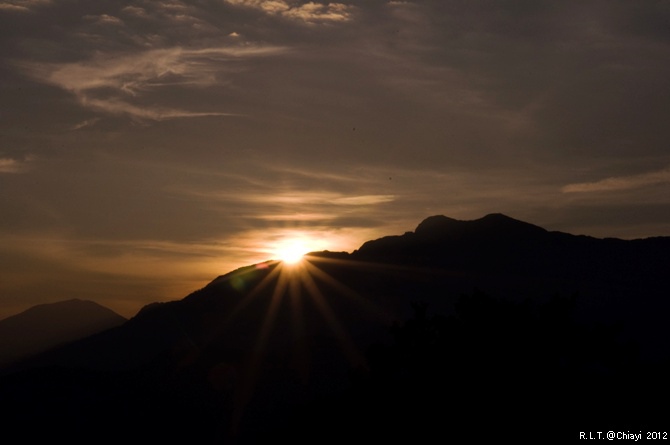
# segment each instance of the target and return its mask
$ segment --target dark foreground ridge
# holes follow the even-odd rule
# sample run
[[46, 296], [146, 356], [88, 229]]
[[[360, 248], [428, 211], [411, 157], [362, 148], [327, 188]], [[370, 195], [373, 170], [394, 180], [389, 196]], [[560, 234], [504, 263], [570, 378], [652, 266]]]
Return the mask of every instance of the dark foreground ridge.
[[580, 431], [649, 431], [667, 426], [668, 404], [657, 405], [670, 394], [667, 378], [670, 361], [668, 311], [670, 237], [635, 240], [600, 239], [554, 232], [498, 214], [473, 221], [460, 221], [441, 216], [428, 217], [412, 232], [371, 241], [352, 253], [315, 252], [294, 270], [272, 262], [245, 267], [220, 277], [180, 301], [151, 304], [121, 326], [40, 355], [6, 371], [0, 382], [0, 397], [8, 430], [31, 440], [45, 436], [83, 442], [107, 440], [207, 443], [265, 443], [285, 439], [295, 443], [338, 443], [362, 440], [419, 443], [439, 441], [577, 439]]

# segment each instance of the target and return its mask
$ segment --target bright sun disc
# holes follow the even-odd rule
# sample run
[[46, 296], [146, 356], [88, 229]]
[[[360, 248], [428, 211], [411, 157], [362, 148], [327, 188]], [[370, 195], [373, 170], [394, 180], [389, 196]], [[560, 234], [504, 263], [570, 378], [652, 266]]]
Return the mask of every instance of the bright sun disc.
[[276, 252], [278, 259], [285, 263], [294, 264], [300, 261], [304, 255], [310, 251], [309, 247], [304, 242], [297, 240], [292, 240], [284, 243], [277, 248]]

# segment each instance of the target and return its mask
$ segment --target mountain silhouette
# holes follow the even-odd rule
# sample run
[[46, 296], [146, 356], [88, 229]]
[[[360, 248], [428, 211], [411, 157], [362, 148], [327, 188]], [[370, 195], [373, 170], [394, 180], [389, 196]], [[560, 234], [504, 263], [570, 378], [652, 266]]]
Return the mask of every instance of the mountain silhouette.
[[667, 353], [665, 340], [669, 332], [664, 327], [664, 319], [670, 308], [667, 291], [670, 287], [670, 275], [667, 271], [670, 263], [670, 237], [657, 237], [637, 240], [599, 239], [587, 236], [547, 231], [539, 227], [499, 214], [492, 214], [473, 221], [460, 221], [441, 216], [428, 217], [412, 232], [367, 242], [350, 256], [361, 261], [403, 265], [411, 264], [426, 270], [431, 269], [450, 274], [447, 286], [465, 292], [476, 287], [492, 293], [518, 299], [543, 297], [536, 292], [542, 290], [546, 299], [549, 293], [568, 295], [578, 292], [583, 295], [578, 314], [585, 319], [604, 322], [625, 322], [630, 335], [637, 337], [642, 343], [643, 353], [653, 355]]
[[660, 279], [664, 275], [670, 239], [665, 237], [628, 241], [616, 239], [598, 239], [586, 236], [576, 236], [560, 232], [549, 232], [537, 226], [510, 218], [501, 214], [491, 214], [475, 221], [460, 221], [441, 216], [428, 217], [412, 232], [366, 242], [352, 257], [369, 260], [406, 263], [409, 258], [423, 265], [433, 265], [492, 272], [531, 273], [570, 279], [600, 279], [637, 282], [649, 279]]
[[5, 365], [56, 346], [86, 337], [124, 323], [126, 319], [111, 310], [91, 301], [74, 299], [54, 303], [37, 305], [13, 316], [0, 320], [0, 366]]
[[[149, 304], [125, 324], [6, 368], [0, 383], [0, 397], [10, 409], [8, 425], [24, 426], [38, 420], [50, 423], [50, 434], [73, 438], [68, 419], [79, 418], [81, 440], [102, 429], [114, 438], [225, 443], [261, 443], [287, 437], [296, 442], [340, 442], [356, 436], [370, 440], [424, 441], [435, 435], [465, 440], [484, 426], [516, 436], [550, 430], [565, 437], [577, 437], [578, 432], [626, 421], [629, 428], [650, 427], [669, 413], [651, 410], [647, 395], [668, 396], [666, 377], [670, 357], [667, 292], [670, 237], [636, 240], [600, 239], [554, 232], [496, 213], [470, 222], [439, 216], [428, 217], [412, 232], [367, 242], [354, 252], [313, 252], [293, 269], [276, 261], [257, 264], [226, 273], [179, 301]], [[617, 384], [619, 399], [607, 390]]]

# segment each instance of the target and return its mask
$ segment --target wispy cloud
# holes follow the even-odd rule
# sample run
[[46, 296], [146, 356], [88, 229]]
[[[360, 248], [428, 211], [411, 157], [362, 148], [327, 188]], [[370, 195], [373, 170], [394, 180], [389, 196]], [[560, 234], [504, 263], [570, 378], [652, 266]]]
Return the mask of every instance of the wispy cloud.
[[565, 193], [580, 193], [610, 191], [616, 191], [632, 189], [663, 183], [670, 183], [670, 167], [659, 171], [629, 176], [613, 177], [594, 182], [578, 183], [567, 185], [561, 189]]
[[361, 195], [359, 196], [349, 196], [345, 197], [337, 198], [332, 201], [334, 204], [341, 205], [347, 205], [362, 206], [380, 204], [390, 202], [395, 200], [395, 195]]
[[224, 0], [229, 4], [257, 9], [262, 11], [270, 15], [278, 15], [290, 19], [307, 23], [344, 22], [349, 21], [352, 17], [354, 7], [352, 6], [340, 3], [323, 3], [309, 2], [298, 5], [293, 5], [283, 0]]
[[191, 191], [182, 190], [183, 193], [209, 200], [209, 199], [226, 201], [233, 200], [240, 200], [260, 204], [282, 206], [299, 206], [303, 205], [308, 206], [318, 205], [323, 206], [366, 206], [387, 203], [395, 200], [395, 196], [391, 195], [349, 195], [341, 193], [325, 191], [321, 192], [313, 191], [290, 191], [270, 193], [250, 193], [242, 195], [236, 192], [198, 191], [191, 190]]
[[257, 215], [256, 217], [263, 220], [270, 221], [294, 221], [298, 222], [321, 221], [325, 221], [333, 219], [333, 215], [326, 213], [301, 213], [283, 213], [265, 214]]
[[216, 116], [235, 116], [240, 114], [219, 112], [193, 112], [185, 110], [162, 107], [144, 107], [131, 104], [122, 100], [114, 99], [93, 99], [83, 96], [80, 99], [80, 103], [85, 106], [103, 112], [110, 114], [127, 115], [140, 119], [145, 119], [158, 121], [177, 118], [186, 118]]
[[190, 203], [200, 202], [211, 212], [223, 212], [231, 221], [236, 219], [239, 227], [259, 227], [272, 228], [299, 227], [304, 230], [322, 230], [326, 227], [342, 229], [347, 228], [367, 228], [383, 224], [388, 205], [400, 198], [391, 194], [375, 193], [373, 188], [366, 194], [353, 190], [349, 192], [337, 190], [336, 182], [321, 190], [312, 190], [309, 183], [291, 185], [287, 188], [277, 187], [277, 181], [267, 184], [248, 184], [249, 188], [243, 190], [236, 186], [215, 190], [210, 188], [172, 187], [171, 191], [174, 195], [186, 197]]
[[24, 6], [10, 3], [0, 3], [0, 11], [7, 11], [26, 12], [30, 12], [30, 9]]
[[349, 195], [331, 192], [286, 192], [274, 196], [260, 195], [251, 198], [259, 202], [273, 202], [291, 204], [321, 205], [326, 206], [332, 205], [341, 206], [367, 206], [391, 202], [396, 198], [392, 195]]
[[101, 119], [97, 118], [91, 118], [93, 119], [88, 119], [78, 123], [70, 128], [74, 131], [79, 130], [83, 128], [89, 127], [94, 125]]
[[29, 163], [32, 159], [32, 157], [28, 157], [22, 160], [11, 158], [0, 158], [0, 173], [21, 173], [26, 171]]
[[53, 233], [42, 234], [36, 233], [6, 238], [0, 232], [0, 238], [3, 242], [3, 249], [7, 252], [13, 252], [60, 264], [75, 269], [104, 273], [111, 276], [157, 277], [165, 272], [156, 273], [155, 263], [160, 260], [170, 275], [184, 279], [199, 277], [203, 279], [210, 278], [221, 272], [217, 266], [225, 258], [232, 256], [238, 261], [257, 257], [256, 248], [245, 246], [240, 247], [214, 239], [204, 239], [199, 242], [178, 242], [167, 240], [145, 239], [112, 240], [104, 239], [74, 239], [62, 234]]
[[31, 12], [34, 7], [51, 3], [51, 0], [8, 0], [0, 2], [0, 11]]
[[100, 15], [90, 15], [84, 16], [84, 19], [102, 25], [106, 25], [123, 26], [124, 24], [122, 20], [114, 16], [106, 14], [102, 14]]
[[216, 75], [228, 68], [226, 65], [245, 58], [267, 56], [283, 52], [285, 48], [273, 46], [232, 46], [195, 49], [186, 49], [179, 47], [145, 51], [136, 54], [101, 57], [79, 62], [49, 65], [24, 64], [23, 67], [39, 80], [55, 85], [74, 94], [82, 106], [111, 114], [121, 114], [140, 119], [158, 120], [181, 117], [222, 116], [236, 114], [219, 111], [197, 112], [183, 109], [141, 104], [142, 95], [164, 88], [199, 88], [211, 86], [220, 82]]
[[148, 17], [148, 15], [145, 9], [137, 6], [125, 6], [121, 11], [125, 14], [136, 17], [144, 17], [142, 18]]

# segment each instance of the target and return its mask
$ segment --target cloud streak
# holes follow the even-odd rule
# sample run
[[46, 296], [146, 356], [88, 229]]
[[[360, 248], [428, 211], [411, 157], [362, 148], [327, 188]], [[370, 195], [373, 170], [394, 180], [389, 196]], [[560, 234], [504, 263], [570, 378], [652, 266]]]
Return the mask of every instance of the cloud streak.
[[310, 24], [325, 23], [346, 22], [352, 19], [354, 7], [352, 6], [340, 3], [325, 3], [308, 2], [295, 6], [283, 0], [225, 0], [225, 2], [235, 6], [240, 6], [259, 10], [269, 15], [279, 16], [293, 20]]
[[29, 162], [32, 161], [32, 157], [28, 157], [23, 160], [20, 160], [12, 158], [0, 158], [0, 173], [14, 174], [18, 173], [22, 173], [27, 171]]
[[209, 202], [223, 202], [230, 203], [237, 202], [265, 209], [276, 208], [278, 213], [266, 213], [260, 219], [273, 220], [279, 220], [289, 215], [284, 212], [290, 211], [293, 218], [304, 221], [333, 219], [339, 216], [347, 207], [353, 211], [371, 211], [373, 206], [390, 203], [396, 200], [396, 196], [392, 195], [376, 194], [358, 195], [327, 191], [270, 191], [261, 193], [252, 191], [246, 193], [205, 190], [194, 190], [175, 190], [176, 193]]
[[202, 88], [214, 86], [221, 83], [220, 74], [231, 69], [230, 65], [243, 59], [274, 55], [286, 51], [285, 47], [271, 46], [233, 46], [192, 49], [178, 47], [144, 51], [137, 54], [121, 55], [110, 57], [95, 57], [85, 61], [45, 66], [41, 65], [23, 64], [23, 68], [39, 80], [59, 87], [74, 94], [82, 106], [113, 115], [126, 115], [139, 119], [159, 120], [186, 117], [221, 116], [237, 115], [239, 114], [219, 111], [194, 111], [171, 107], [142, 104], [143, 96], [169, 88]]
[[96, 16], [94, 15], [88, 15], [84, 16], [84, 19], [89, 20], [94, 23], [101, 25], [124, 26], [124, 22], [120, 19], [114, 16], [106, 14]]
[[217, 116], [239, 116], [239, 114], [218, 112], [193, 112], [185, 110], [162, 107], [143, 107], [130, 104], [121, 100], [113, 99], [91, 99], [85, 96], [79, 98], [81, 105], [109, 114], [126, 115], [139, 119], [145, 119], [157, 121], [176, 118], [187, 118]]
[[627, 190], [653, 185], [665, 183], [670, 183], [670, 167], [659, 171], [636, 175], [617, 177], [612, 177], [594, 182], [590, 182], [570, 184], [562, 188], [563, 193], [578, 193], [605, 192]]
[[38, 6], [52, 3], [52, 0], [10, 0], [0, 2], [0, 11], [32, 12], [34, 7]]

